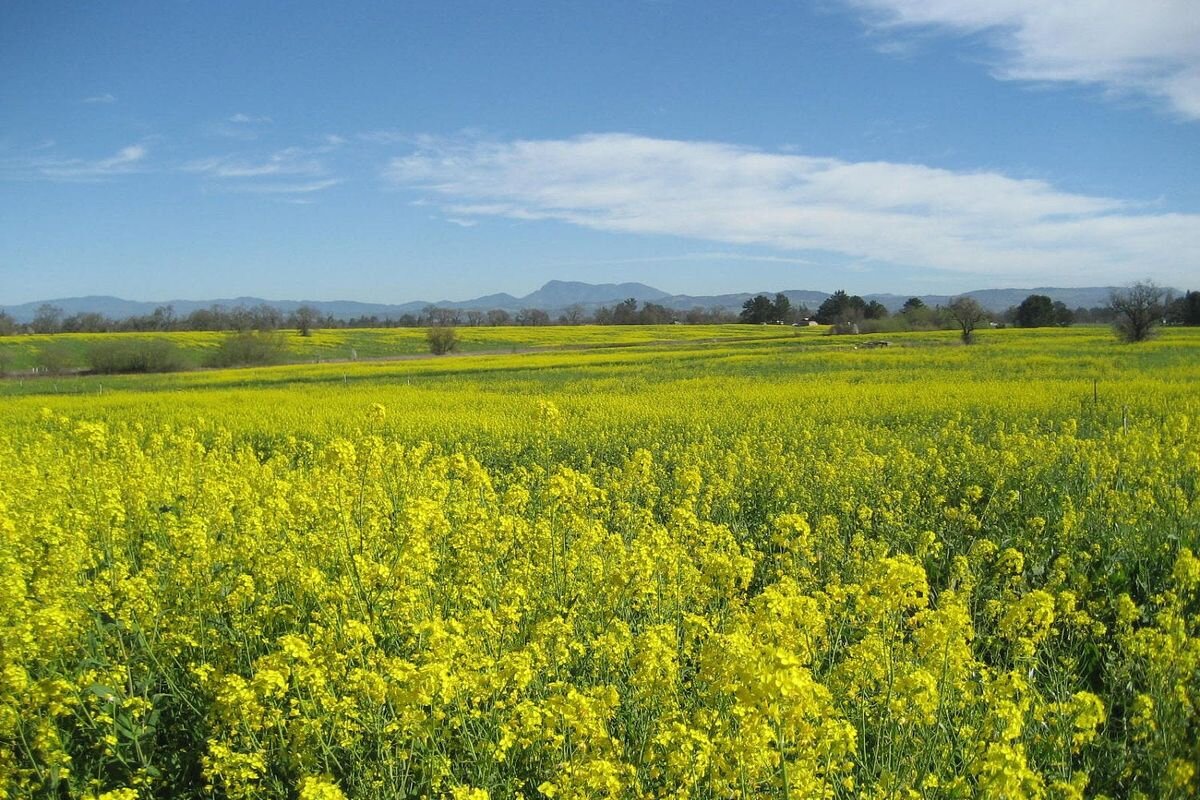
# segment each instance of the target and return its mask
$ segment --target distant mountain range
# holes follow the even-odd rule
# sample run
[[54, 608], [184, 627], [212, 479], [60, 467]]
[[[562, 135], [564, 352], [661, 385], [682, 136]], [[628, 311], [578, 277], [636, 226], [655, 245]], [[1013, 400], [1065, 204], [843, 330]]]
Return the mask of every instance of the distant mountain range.
[[[341, 319], [360, 317], [398, 318], [406, 314], [415, 314], [430, 306], [466, 310], [503, 309], [512, 313], [524, 308], [538, 308], [554, 314], [575, 305], [588, 312], [632, 298], [639, 303], [653, 302], [675, 310], [689, 310], [696, 307], [739, 310], [744, 302], [757, 294], [775, 295], [774, 291], [752, 292], [716, 295], [673, 295], [641, 283], [599, 284], [553, 280], [523, 298], [501, 293], [463, 301], [415, 301], [399, 304], [385, 304], [350, 301], [280, 301], [249, 297], [209, 300], [174, 300], [159, 302], [141, 302], [106, 296], [62, 298], [0, 307], [19, 322], [31, 321], [40, 305], [49, 304], [60, 308], [65, 315], [94, 312], [116, 319], [149, 314], [158, 306], [171, 305], [178, 317], [215, 305], [231, 308], [267, 304], [287, 314], [303, 304], [313, 307], [322, 314]], [[1039, 287], [1031, 289], [984, 289], [962, 293], [973, 298], [990, 311], [999, 312], [1018, 304], [1030, 294], [1043, 294], [1072, 308], [1103, 306], [1116, 287], [1057, 288]], [[830, 294], [825, 292], [805, 290], [784, 290], [792, 305], [804, 305], [814, 311]], [[912, 295], [870, 294], [863, 296], [866, 301], [876, 300], [894, 312]], [[928, 306], [943, 305], [959, 295], [918, 295]]]

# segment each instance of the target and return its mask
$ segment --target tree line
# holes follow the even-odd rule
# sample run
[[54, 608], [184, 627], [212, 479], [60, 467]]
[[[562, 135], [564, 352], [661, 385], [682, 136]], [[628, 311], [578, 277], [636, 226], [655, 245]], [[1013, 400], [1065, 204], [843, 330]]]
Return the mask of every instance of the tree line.
[[[910, 297], [895, 314], [880, 303], [838, 290], [824, 300], [814, 312], [804, 305], [793, 305], [785, 294], [757, 295], [745, 301], [739, 314], [720, 308], [697, 307], [684, 311], [632, 298], [589, 312], [583, 305], [570, 305], [556, 315], [535, 307], [512, 312], [502, 309], [480, 310], [429, 306], [418, 313], [381, 317], [372, 314], [340, 319], [306, 305], [286, 313], [270, 305], [224, 307], [218, 304], [179, 316], [170, 305], [158, 306], [152, 313], [116, 319], [94, 312], [67, 314], [59, 307], [43, 303], [29, 323], [21, 323], [0, 310], [0, 334], [201, 331], [270, 331], [292, 329], [306, 335], [317, 329], [349, 328], [573, 325], [719, 324], [737, 322], [752, 324], [805, 324], [809, 322], [833, 326], [838, 333], [933, 329], [960, 326], [951, 307], [965, 298], [958, 298], [947, 306], [928, 307], [919, 297]], [[1031, 294], [1020, 304], [993, 316], [982, 311], [980, 320], [1021, 327], [1067, 326], [1076, 323], [1115, 323], [1126, 314], [1119, 302], [1098, 307], [1070, 309], [1045, 295]], [[1189, 291], [1177, 297], [1154, 285], [1141, 282], [1113, 299], [1119, 300], [1141, 287], [1154, 296], [1141, 298], [1142, 315], [1166, 324], [1200, 325], [1200, 291]]]
[[114, 318], [95, 312], [65, 313], [60, 307], [43, 303], [30, 322], [22, 323], [0, 310], [0, 335], [72, 333], [200, 331], [268, 331], [294, 329], [305, 335], [317, 329], [409, 327], [518, 326], [599, 324], [621, 325], [686, 323], [691, 324], [715, 324], [737, 322], [737, 316], [723, 309], [697, 307], [684, 312], [651, 302], [639, 303], [631, 298], [611, 306], [602, 306], [590, 313], [580, 304], [569, 306], [556, 315], [539, 308], [526, 308], [513, 312], [502, 309], [480, 310], [429, 306], [419, 312], [392, 316], [364, 315], [345, 319], [322, 313], [312, 306], [303, 306], [286, 313], [268, 304], [230, 307], [215, 305], [179, 316], [170, 305], [159, 306], [150, 314]]
[[771, 297], [761, 294], [746, 300], [738, 321], [750, 324], [804, 324], [810, 322], [831, 326], [830, 333], [867, 333], [946, 328], [959, 329], [965, 342], [972, 342], [976, 328], [986, 323], [998, 327], [1009, 325], [1025, 328], [1064, 327], [1078, 322], [1112, 324], [1121, 339], [1132, 342], [1145, 340], [1158, 324], [1200, 326], [1200, 291], [1189, 291], [1179, 296], [1150, 282], [1138, 282], [1126, 289], [1113, 292], [1107, 304], [1099, 307], [1070, 309], [1062, 302], [1041, 294], [1030, 294], [1019, 304], [997, 314], [990, 313], [969, 295], [955, 298], [945, 306], [930, 307], [918, 297], [910, 297], [894, 315], [881, 303], [839, 290], [829, 296], [813, 313], [805, 306], [793, 307], [783, 292]]

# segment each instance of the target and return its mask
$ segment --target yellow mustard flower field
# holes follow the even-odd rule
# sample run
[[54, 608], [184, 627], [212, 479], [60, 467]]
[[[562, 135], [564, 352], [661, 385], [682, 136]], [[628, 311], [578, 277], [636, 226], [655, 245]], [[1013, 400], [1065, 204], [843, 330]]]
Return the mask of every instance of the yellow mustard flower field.
[[1200, 786], [1200, 333], [1170, 328], [1146, 345], [1119, 345], [1105, 328], [986, 331], [968, 348], [948, 332], [892, 335], [889, 348], [858, 348], [866, 337], [797, 336], [633, 338], [623, 347], [116, 377], [21, 378], [0, 382], [0, 798], [454, 798], [1193, 798]]
[[[521, 352], [544, 349], [606, 348], [669, 343], [740, 341], [817, 336], [817, 329], [796, 329], [790, 326], [721, 325], [539, 326], [458, 327], [458, 350], [469, 353]], [[135, 346], [154, 341], [167, 344], [178, 354], [181, 367], [199, 367], [232, 335], [228, 332], [204, 331], [161, 332], [25, 334], [0, 337], [0, 373], [26, 371], [39, 367], [52, 352], [59, 367], [68, 371], [89, 367], [89, 351], [98, 346], [123, 344]], [[296, 331], [277, 331], [281, 362], [312, 363], [415, 357], [430, 354], [426, 328], [397, 328], [377, 329], [356, 328], [313, 330], [306, 336]]]

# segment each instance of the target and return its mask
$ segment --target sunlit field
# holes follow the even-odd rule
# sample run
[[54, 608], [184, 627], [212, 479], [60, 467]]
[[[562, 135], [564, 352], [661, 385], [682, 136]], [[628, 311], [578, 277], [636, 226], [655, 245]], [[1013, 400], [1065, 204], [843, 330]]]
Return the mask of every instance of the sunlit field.
[[[1196, 797], [1200, 781], [1200, 332], [1168, 328], [1149, 344], [1119, 345], [1106, 328], [983, 331], [969, 348], [949, 332], [887, 335], [890, 347], [862, 348], [869, 339], [767, 325], [460, 329], [467, 354], [393, 361], [369, 358], [428, 352], [423, 330], [325, 331], [288, 340], [303, 365], [138, 376], [20, 377], [0, 381], [0, 797], [205, 798], [963, 798]], [[172, 334], [198, 351], [218, 334]], [[32, 353], [34, 336], [0, 344]]]
[[[463, 327], [457, 329], [460, 352], [493, 352], [590, 347], [622, 347], [636, 344], [785, 338], [812, 335], [817, 331], [786, 326], [699, 325], [611, 326], [582, 325], [578, 326], [541, 326]], [[123, 342], [142, 343], [150, 341], [168, 342], [177, 348], [185, 366], [198, 367], [231, 333], [190, 331], [162, 333], [114, 333], [34, 334], [0, 337], [0, 366], [13, 373], [36, 369], [48, 347], [62, 353], [62, 366], [71, 370], [86, 369], [90, 347]], [[307, 337], [296, 331], [280, 331], [284, 360], [292, 362], [352, 361], [404, 357], [430, 354], [425, 328], [312, 330]]]

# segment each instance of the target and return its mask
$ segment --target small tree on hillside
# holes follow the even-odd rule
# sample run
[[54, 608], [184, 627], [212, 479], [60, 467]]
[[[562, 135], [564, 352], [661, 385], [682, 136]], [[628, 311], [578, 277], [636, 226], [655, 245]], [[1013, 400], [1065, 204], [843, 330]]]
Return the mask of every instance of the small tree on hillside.
[[63, 309], [49, 304], [42, 304], [38, 308], [31, 323], [31, 327], [34, 333], [45, 334], [56, 333], [61, 330], [63, 315]]
[[303, 305], [294, 310], [291, 321], [293, 325], [303, 337], [311, 337], [312, 329], [318, 324], [320, 316], [318, 311], [311, 306]]
[[978, 325], [987, 319], [988, 313], [977, 301], [972, 298], [964, 296], [955, 299], [946, 308], [947, 312], [961, 330], [961, 338], [965, 344], [971, 344], [974, 340], [974, 332]]
[[1112, 293], [1108, 302], [1114, 318], [1113, 326], [1118, 336], [1123, 342], [1132, 343], [1144, 341], [1150, 338], [1164, 313], [1163, 299], [1165, 292], [1151, 281], [1134, 283], [1129, 289]]

